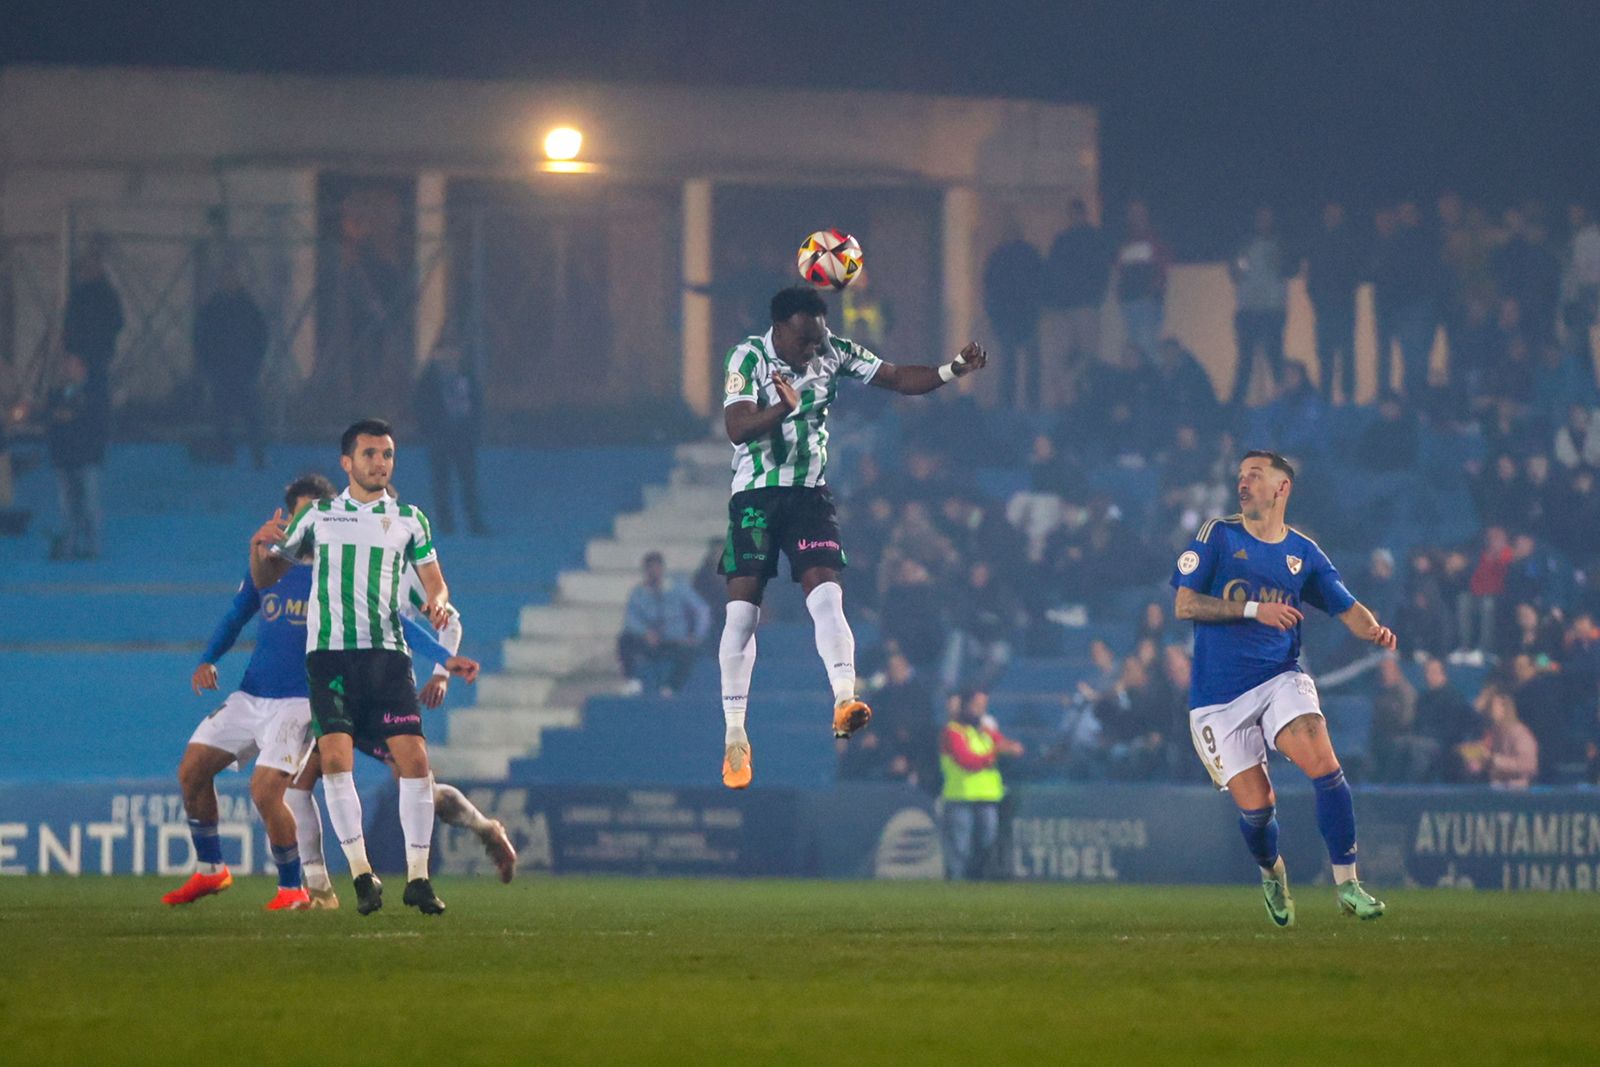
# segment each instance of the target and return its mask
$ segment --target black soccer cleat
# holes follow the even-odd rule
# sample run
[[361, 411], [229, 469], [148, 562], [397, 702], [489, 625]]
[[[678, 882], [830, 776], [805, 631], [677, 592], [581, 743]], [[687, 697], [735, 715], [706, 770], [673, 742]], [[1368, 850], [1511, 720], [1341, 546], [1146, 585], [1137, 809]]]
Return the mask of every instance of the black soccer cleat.
[[416, 908], [424, 915], [437, 915], [445, 913], [446, 905], [435, 894], [429, 879], [419, 878], [408, 881], [403, 894], [403, 903]]
[[357, 899], [356, 909], [359, 914], [364, 916], [381, 909], [383, 903], [382, 896], [382, 882], [370, 872], [354, 878], [354, 886]]

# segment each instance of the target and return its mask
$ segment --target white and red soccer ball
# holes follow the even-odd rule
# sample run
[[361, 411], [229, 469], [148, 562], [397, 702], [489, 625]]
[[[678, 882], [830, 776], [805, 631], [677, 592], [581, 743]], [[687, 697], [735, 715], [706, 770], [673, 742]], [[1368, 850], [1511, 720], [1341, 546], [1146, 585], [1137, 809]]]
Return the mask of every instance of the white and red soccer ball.
[[798, 267], [801, 276], [816, 289], [843, 290], [862, 272], [863, 263], [861, 246], [854, 236], [835, 229], [814, 231], [804, 242], [798, 251]]

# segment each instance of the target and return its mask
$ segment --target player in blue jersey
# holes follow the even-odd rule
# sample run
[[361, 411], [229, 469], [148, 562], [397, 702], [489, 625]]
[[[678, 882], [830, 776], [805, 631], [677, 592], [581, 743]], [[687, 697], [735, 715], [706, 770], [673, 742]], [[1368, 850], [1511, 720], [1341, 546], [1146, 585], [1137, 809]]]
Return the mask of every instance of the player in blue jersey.
[[[222, 860], [214, 777], [230, 766], [256, 760], [251, 779], [251, 796], [262, 817], [279, 877], [279, 888], [267, 910], [298, 910], [312, 906], [302, 878], [295, 817], [284, 797], [291, 778], [304, 766], [312, 747], [305, 655], [306, 604], [310, 593], [311, 571], [304, 566], [292, 568], [270, 588], [258, 590], [247, 574], [228, 613], [218, 625], [190, 680], [195, 692], [217, 689], [216, 661], [229, 650], [251, 618], [259, 614], [256, 646], [239, 687], [197, 727], [187, 746], [178, 772], [197, 860], [197, 870], [182, 886], [162, 896], [164, 904], [187, 904], [230, 887], [233, 876]], [[453, 655], [413, 624], [406, 630], [408, 638], [454, 672], [470, 680], [478, 673], [475, 661]], [[331, 482], [317, 474], [296, 479], [285, 491], [285, 503], [292, 511], [335, 494]]]
[[1217, 786], [1228, 791], [1240, 811], [1240, 830], [1263, 875], [1263, 890], [1269, 917], [1282, 928], [1293, 924], [1295, 911], [1278, 845], [1275, 795], [1266, 769], [1269, 749], [1281, 752], [1309, 777], [1315, 787], [1317, 824], [1328, 848], [1340, 912], [1364, 919], [1381, 917], [1386, 907], [1362, 888], [1356, 870], [1356, 830], [1352, 796], [1329, 738], [1314, 682], [1300, 668], [1300, 628], [1305, 604], [1337, 617], [1356, 637], [1392, 652], [1397, 637], [1354, 598], [1319, 545], [1285, 524], [1285, 509], [1296, 475], [1290, 463], [1273, 452], [1250, 451], [1240, 464], [1238, 486], [1241, 514], [1205, 523], [1179, 558], [1170, 583], [1177, 589], [1175, 615], [1196, 623], [1190, 703], [1191, 734], [1196, 750]]

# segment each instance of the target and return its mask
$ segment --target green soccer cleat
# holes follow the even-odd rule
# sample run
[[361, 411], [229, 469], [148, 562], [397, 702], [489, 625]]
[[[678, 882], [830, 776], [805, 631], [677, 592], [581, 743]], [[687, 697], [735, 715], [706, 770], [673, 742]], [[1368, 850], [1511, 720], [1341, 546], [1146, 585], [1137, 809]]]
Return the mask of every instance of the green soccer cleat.
[[1355, 878], [1338, 884], [1336, 894], [1340, 911], [1343, 915], [1355, 917], [1364, 920], [1380, 918], [1385, 913], [1386, 905], [1367, 892]]
[[1281, 928], [1292, 927], [1295, 922], [1295, 907], [1289, 888], [1285, 864], [1280, 856], [1273, 870], [1263, 870], [1262, 887], [1267, 913], [1275, 925]]

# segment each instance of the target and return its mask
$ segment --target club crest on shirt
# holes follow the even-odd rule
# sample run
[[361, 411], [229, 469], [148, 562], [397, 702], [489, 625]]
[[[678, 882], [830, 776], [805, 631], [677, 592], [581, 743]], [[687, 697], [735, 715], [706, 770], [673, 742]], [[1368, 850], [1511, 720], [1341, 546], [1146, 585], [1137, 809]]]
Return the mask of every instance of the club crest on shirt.
[[1291, 575], [1296, 575], [1300, 572], [1303, 562], [1302, 558], [1288, 554], [1285, 559], [1288, 569]]
[[1193, 549], [1185, 552], [1178, 558], [1177, 567], [1180, 573], [1186, 575], [1194, 573], [1197, 569], [1200, 562], [1198, 554]]
[[389, 517], [385, 516], [380, 518], [380, 524], [384, 533], [387, 534], [390, 528], [392, 520]]

